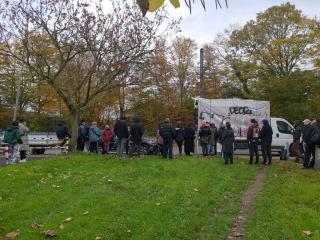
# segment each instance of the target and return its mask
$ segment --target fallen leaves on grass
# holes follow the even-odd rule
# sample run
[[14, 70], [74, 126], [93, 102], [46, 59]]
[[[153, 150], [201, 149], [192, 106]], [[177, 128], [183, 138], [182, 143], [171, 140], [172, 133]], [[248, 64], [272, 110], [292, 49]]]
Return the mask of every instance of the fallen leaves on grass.
[[162, 204], [158, 202], [157, 201], [156, 206], [160, 206]]
[[274, 177], [278, 177], [278, 174], [273, 174]]
[[64, 225], [62, 224], [60, 224], [59, 227], [60, 229], [64, 229]]
[[95, 240], [103, 240], [103, 238], [98, 236], [98, 237], [95, 238]]
[[7, 234], [3, 239], [4, 240], [10, 240], [15, 238], [20, 235], [20, 230], [18, 229], [15, 230]]
[[34, 229], [37, 229], [44, 226], [39, 224], [37, 224], [35, 223], [30, 226]]
[[196, 188], [194, 188], [193, 191], [197, 192], [200, 191]]
[[89, 214], [89, 211], [85, 211], [83, 214], [83, 216], [85, 216]]
[[56, 232], [52, 230], [48, 230], [43, 232], [46, 237], [57, 237], [58, 236]]
[[308, 230], [304, 230], [303, 232], [306, 236], [310, 236], [312, 233], [312, 232]]
[[52, 185], [53, 188], [60, 188], [60, 186], [58, 185]]
[[73, 218], [69, 217], [65, 219], [64, 222], [69, 222], [73, 220], [71, 219]]
[[110, 183], [112, 183], [112, 180], [110, 179], [106, 180]]

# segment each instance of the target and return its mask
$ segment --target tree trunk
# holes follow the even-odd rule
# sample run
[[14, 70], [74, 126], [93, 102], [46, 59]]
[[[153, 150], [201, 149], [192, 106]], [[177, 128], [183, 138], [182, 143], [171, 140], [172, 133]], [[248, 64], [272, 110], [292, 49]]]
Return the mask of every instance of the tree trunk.
[[69, 147], [70, 151], [74, 151], [76, 149], [78, 133], [78, 128], [80, 116], [80, 111], [78, 110], [72, 110], [74, 111], [70, 111], [70, 126], [71, 136], [70, 143]]

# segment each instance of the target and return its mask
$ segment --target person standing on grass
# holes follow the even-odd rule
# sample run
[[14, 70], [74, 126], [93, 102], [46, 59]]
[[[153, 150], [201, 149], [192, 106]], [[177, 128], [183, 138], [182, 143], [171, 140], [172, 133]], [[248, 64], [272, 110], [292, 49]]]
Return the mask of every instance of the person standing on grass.
[[259, 153], [258, 149], [259, 135], [260, 130], [257, 122], [255, 119], [251, 119], [250, 122], [251, 123], [248, 129], [247, 135], [247, 139], [249, 148], [250, 158], [249, 164], [253, 164], [253, 159], [255, 155], [255, 164], [258, 164], [259, 162]]
[[[305, 151], [304, 168], [313, 168], [315, 164], [315, 154], [316, 144], [318, 144], [318, 142], [320, 134], [320, 130], [316, 120], [312, 122], [308, 119], [306, 119], [303, 121], [306, 126], [303, 135], [303, 140], [305, 143]], [[316, 137], [317, 139], [314, 138]]]
[[123, 157], [123, 153], [126, 149], [126, 144], [129, 137], [129, 133], [128, 128], [126, 121], [127, 120], [123, 117], [121, 117], [120, 120], [117, 121], [114, 127], [114, 133], [117, 137], [117, 157], [121, 158]]
[[230, 122], [226, 122], [226, 127], [223, 132], [222, 137], [222, 148], [224, 156], [224, 163], [227, 164], [233, 164], [233, 160], [234, 144], [235, 137], [234, 136], [234, 131], [231, 127], [231, 126]]
[[211, 133], [209, 141], [209, 154], [212, 155], [216, 155], [217, 153], [217, 144], [216, 146], [217, 140], [217, 129], [214, 123], [210, 123], [210, 129]]
[[160, 135], [163, 139], [163, 158], [167, 158], [172, 159], [173, 157], [173, 140], [175, 137], [175, 130], [172, 126], [169, 118], [166, 118], [163, 124], [161, 124], [159, 133]]
[[179, 121], [177, 124], [176, 128], [175, 129], [175, 140], [178, 146], [179, 152], [180, 157], [182, 154], [182, 147], [184, 140], [184, 130], [181, 122]]
[[265, 120], [262, 120], [263, 126], [260, 132], [261, 146], [262, 151], [263, 163], [265, 165], [271, 165], [272, 161], [271, 147], [272, 139], [273, 132], [271, 127], [267, 119], [263, 119]]
[[220, 126], [220, 127], [217, 133], [217, 140], [220, 145], [221, 145], [221, 150], [220, 155], [223, 159], [224, 158], [222, 144], [222, 139], [223, 133], [225, 129], [225, 126], [222, 122]]
[[301, 142], [300, 142], [302, 134], [302, 121], [298, 120], [297, 120], [295, 121], [294, 122], [294, 128], [293, 137], [293, 141], [291, 149], [291, 152], [294, 157], [296, 157], [296, 158], [295, 162], [300, 163], [298, 162], [303, 162], [303, 155], [301, 146]]
[[26, 120], [22, 119], [21, 118], [19, 125], [19, 129], [21, 136], [22, 143], [20, 145], [20, 161], [21, 163], [26, 162], [27, 151], [29, 151], [29, 147], [28, 132], [30, 131], [28, 127], [27, 126]]
[[161, 124], [159, 124], [159, 128], [157, 129], [156, 136], [156, 142], [159, 148], [161, 155], [163, 155], [163, 139], [160, 134], [160, 128]]
[[109, 150], [109, 146], [111, 141], [113, 137], [112, 131], [110, 129], [109, 125], [106, 125], [105, 128], [102, 133], [102, 137], [101, 137], [103, 145], [103, 149], [102, 154], [108, 154]]
[[13, 121], [7, 128], [5, 132], [4, 138], [3, 142], [8, 144], [9, 146], [9, 151], [7, 164], [16, 164], [18, 160], [19, 154], [19, 144], [21, 144], [22, 143], [20, 130], [19, 129], [19, 124], [17, 121]]
[[98, 146], [101, 134], [101, 130], [97, 127], [97, 122], [95, 121], [93, 121], [92, 124], [89, 129], [89, 133], [90, 151], [92, 153], [98, 153]]
[[[69, 129], [65, 121], [61, 121], [58, 125], [58, 128], [56, 132], [57, 136], [58, 139], [63, 141], [60, 144], [61, 147], [63, 147], [69, 139], [71, 136], [70, 132], [69, 134]], [[61, 149], [62, 151], [64, 150], [62, 149]]]
[[129, 152], [129, 156], [132, 157], [135, 151], [136, 152], [137, 152], [139, 158], [142, 151], [141, 150], [142, 137], [144, 133], [144, 129], [142, 123], [141, 123], [139, 118], [135, 118], [133, 121], [133, 123], [130, 128], [130, 139], [132, 140], [132, 144], [131, 148]]
[[209, 141], [211, 134], [210, 127], [208, 122], [204, 120], [203, 122], [202, 120], [202, 126], [200, 127], [199, 134], [200, 140], [200, 144], [202, 148], [203, 157], [204, 157], [208, 156], [209, 150]]
[[81, 120], [81, 122], [78, 128], [78, 132], [77, 145], [77, 150], [79, 151], [83, 151], [84, 149], [85, 144], [87, 137], [86, 123], [85, 120]]
[[191, 154], [195, 153], [194, 152], [194, 144], [195, 134], [195, 130], [192, 126], [192, 122], [191, 124], [190, 122], [184, 130], [184, 146], [185, 154], [188, 156], [192, 156]]

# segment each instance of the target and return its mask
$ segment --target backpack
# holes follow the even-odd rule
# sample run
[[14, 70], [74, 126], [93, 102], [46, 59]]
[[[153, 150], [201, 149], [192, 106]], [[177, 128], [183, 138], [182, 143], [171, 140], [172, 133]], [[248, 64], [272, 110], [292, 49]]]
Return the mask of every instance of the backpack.
[[310, 140], [310, 141], [312, 144], [316, 144], [320, 143], [320, 134], [319, 129], [315, 130], [314, 130], [311, 135]]
[[252, 135], [254, 139], [258, 139], [259, 138], [259, 134], [260, 130], [258, 127], [254, 127], [253, 130], [253, 135]]

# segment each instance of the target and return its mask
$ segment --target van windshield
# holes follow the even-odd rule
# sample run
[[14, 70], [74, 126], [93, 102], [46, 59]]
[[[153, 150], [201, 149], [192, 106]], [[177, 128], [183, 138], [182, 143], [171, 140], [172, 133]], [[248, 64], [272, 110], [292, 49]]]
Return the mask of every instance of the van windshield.
[[276, 123], [277, 125], [278, 131], [283, 134], [292, 134], [293, 132], [293, 128], [285, 122], [281, 121], [277, 121]]

